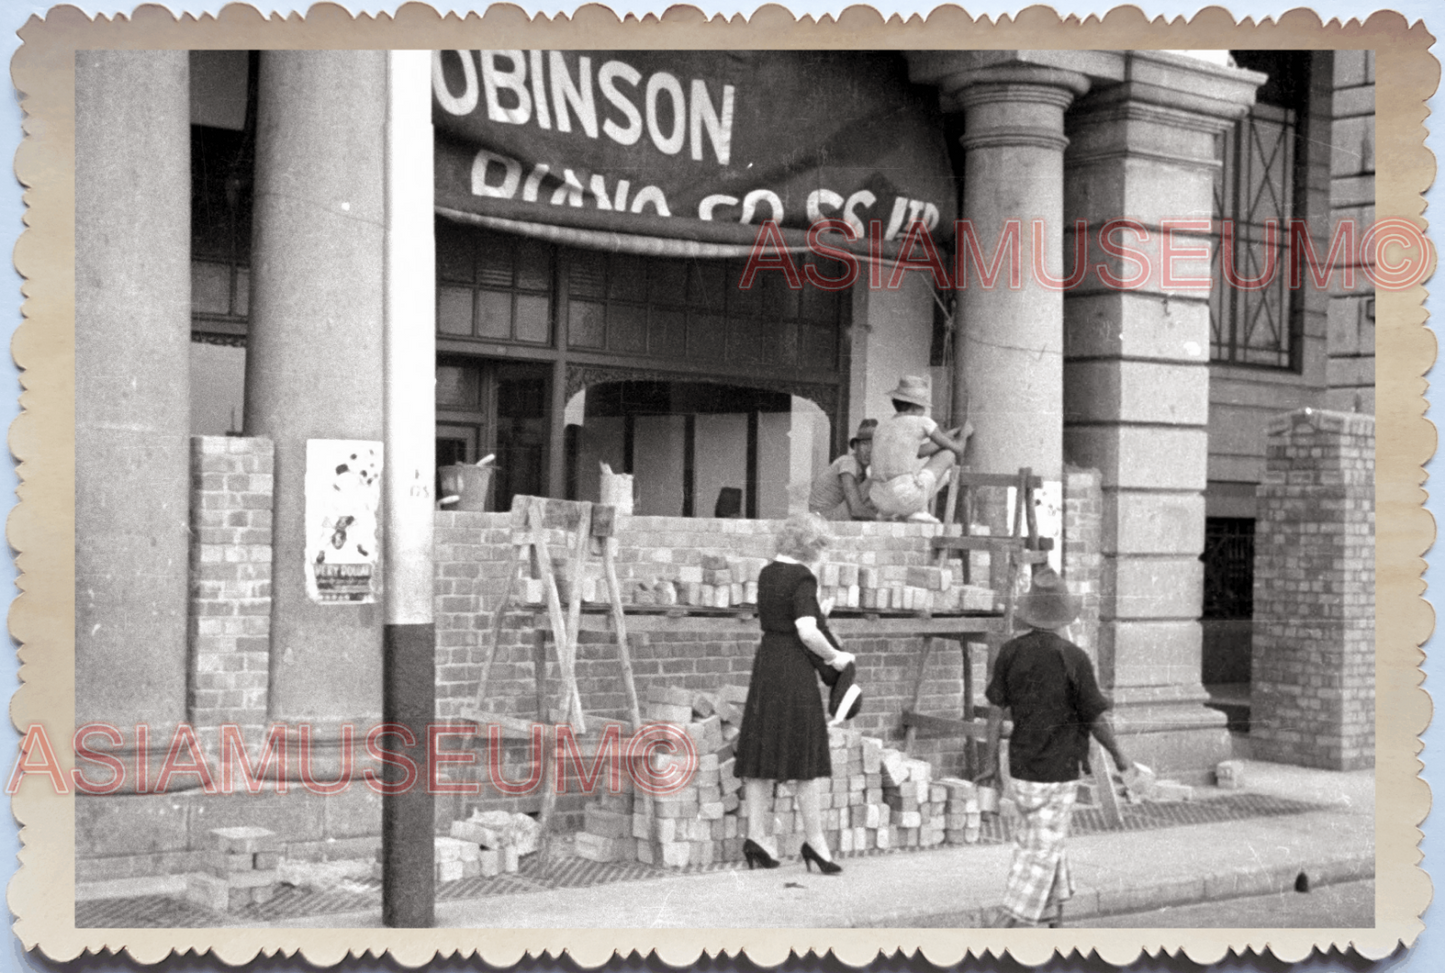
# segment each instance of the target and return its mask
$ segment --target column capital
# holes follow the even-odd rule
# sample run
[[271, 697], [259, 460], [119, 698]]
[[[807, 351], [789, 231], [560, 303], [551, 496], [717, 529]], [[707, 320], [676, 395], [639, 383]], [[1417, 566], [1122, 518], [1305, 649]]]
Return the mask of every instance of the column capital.
[[1168, 51], [1131, 51], [1126, 53], [1123, 75], [1115, 81], [1098, 82], [1070, 111], [1070, 124], [1140, 120], [1215, 134], [1228, 128], [1254, 104], [1257, 88], [1268, 79], [1263, 73], [1218, 64]]
[[936, 85], [943, 111], [961, 111], [989, 101], [1037, 101], [1065, 107], [1090, 89], [1090, 77], [1083, 69], [1092, 63], [1072, 57], [1075, 53], [1092, 54], [1097, 52], [957, 51], [907, 52], [910, 79], [916, 83]]

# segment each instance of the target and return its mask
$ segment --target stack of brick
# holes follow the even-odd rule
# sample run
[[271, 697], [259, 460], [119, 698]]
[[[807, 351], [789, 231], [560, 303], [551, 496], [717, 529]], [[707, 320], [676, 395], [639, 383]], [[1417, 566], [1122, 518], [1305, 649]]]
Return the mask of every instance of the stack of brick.
[[206, 872], [189, 875], [187, 883], [187, 900], [217, 912], [231, 912], [252, 904], [265, 904], [275, 896], [281, 853], [280, 841], [273, 832], [263, 827], [216, 828], [208, 832], [204, 859]]
[[[733, 750], [740, 726], [745, 690], [727, 686], [718, 694], [659, 686], [649, 687], [644, 718], [651, 723], [670, 723], [687, 732], [697, 753], [697, 764], [685, 787], [668, 794], [635, 800], [631, 824], [637, 859], [649, 864], [678, 867], [741, 859], [742, 836], [736, 812], [740, 806], [740, 781], [734, 774]], [[681, 754], [655, 756], [654, 771], [663, 771], [662, 763], [686, 760]]]
[[947, 788], [932, 782], [932, 767], [927, 761], [907, 758], [899, 751], [889, 748], [882, 751], [881, 765], [884, 800], [892, 812], [894, 847], [935, 847], [945, 840]]
[[[740, 795], [741, 782], [734, 773], [734, 750], [746, 689], [730, 685], [717, 695], [655, 686], [648, 690], [645, 720], [673, 724], [689, 733], [698, 751], [696, 771], [683, 789], [666, 796], [630, 797], [630, 825], [636, 849], [630, 853], [625, 840], [629, 797], [608, 794], [586, 809], [586, 831], [577, 837], [577, 853], [584, 858], [607, 861], [635, 860], [671, 868], [742, 860], [742, 845], [748, 831], [747, 808]], [[881, 849], [934, 846], [944, 843], [950, 788], [932, 781], [932, 769], [926, 760], [913, 760], [854, 729], [830, 728], [829, 737], [832, 777], [821, 782], [820, 807], [825, 837], [834, 853], [847, 855]], [[794, 784], [780, 782], [773, 792], [766, 829], [782, 856], [795, 857], [806, 837]], [[962, 791], [955, 800], [955, 809], [964, 812]], [[673, 754], [659, 759], [671, 761], [686, 759]]]
[[977, 787], [973, 782], [959, 778], [950, 777], [938, 779], [937, 784], [943, 787], [947, 795], [944, 818], [944, 841], [950, 845], [978, 843], [981, 835], [981, 810], [977, 797]]
[[[666, 576], [656, 570], [642, 574], [634, 573], [620, 581], [622, 602], [639, 606], [725, 608], [756, 604], [758, 574], [768, 562], [766, 558], [717, 555], [702, 555], [700, 565], [677, 565], [666, 571]], [[577, 582], [581, 585], [581, 599], [584, 603], [597, 604], [607, 602], [607, 591], [600, 564], [587, 561]], [[543, 580], [528, 578], [524, 583], [520, 598], [525, 604], [540, 605], [545, 602], [545, 589]], [[557, 586], [562, 600], [566, 601], [573, 582], [569, 575], [570, 564], [557, 564]]]
[[963, 583], [957, 567], [904, 565], [862, 566], [849, 563], [828, 562], [821, 567], [820, 598], [831, 598], [836, 608], [875, 611], [946, 613], [954, 612], [995, 610], [994, 590], [988, 587]]
[[637, 858], [636, 841], [633, 835], [633, 814], [635, 798], [631, 791], [614, 794], [604, 792], [599, 801], [584, 808], [584, 829], [575, 836], [575, 851], [579, 857], [602, 862], [633, 861]]
[[[849, 562], [825, 562], [820, 569], [820, 598], [831, 598], [835, 607], [846, 610], [939, 613], [995, 610], [997, 600], [991, 587], [963, 582], [960, 561], [941, 566], [895, 564], [864, 566]], [[666, 569], [635, 567], [621, 583], [621, 596], [624, 604], [665, 607], [677, 606], [724, 609], [757, 604], [757, 578], [768, 559], [703, 553], [697, 565], [673, 565]], [[587, 562], [578, 581], [583, 603], [595, 604], [605, 602], [608, 593], [597, 563]], [[545, 586], [541, 579], [525, 579], [520, 599], [531, 606], [545, 603]], [[573, 582], [566, 562], [556, 567], [558, 592], [565, 602]], [[970, 577], [988, 578], [988, 552], [970, 552], [979, 562], [971, 565]]]
[[[492, 877], [504, 873], [515, 873], [519, 870], [520, 858], [537, 850], [539, 827], [535, 819], [525, 814], [502, 811], [475, 811], [469, 819], [451, 822], [449, 836], [434, 837], [434, 879], [439, 884], [477, 877]], [[379, 848], [372, 866], [372, 877], [380, 881], [382, 875], [382, 854]]]

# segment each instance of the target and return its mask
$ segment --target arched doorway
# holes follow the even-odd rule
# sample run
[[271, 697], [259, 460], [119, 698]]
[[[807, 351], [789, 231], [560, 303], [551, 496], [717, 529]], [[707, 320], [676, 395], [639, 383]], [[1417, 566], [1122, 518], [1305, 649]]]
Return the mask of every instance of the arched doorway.
[[600, 463], [634, 476], [635, 514], [652, 516], [781, 518], [797, 505], [817, 466], [828, 462], [831, 425], [825, 412], [812, 401], [786, 392], [710, 382], [651, 380], [623, 380], [598, 383], [574, 394], [567, 407], [568, 496], [592, 501], [599, 497]]

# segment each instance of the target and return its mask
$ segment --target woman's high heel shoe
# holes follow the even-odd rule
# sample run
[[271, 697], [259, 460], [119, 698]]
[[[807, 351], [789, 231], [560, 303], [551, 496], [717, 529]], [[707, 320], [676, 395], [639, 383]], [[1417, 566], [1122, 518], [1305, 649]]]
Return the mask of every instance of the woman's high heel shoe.
[[779, 867], [780, 862], [772, 857], [763, 847], [751, 839], [747, 839], [742, 849], [750, 871], [756, 866], [770, 869]]
[[814, 862], [818, 865], [820, 872], [825, 875], [836, 875], [842, 871], [842, 867], [835, 862], [823, 858], [806, 842], [801, 845], [801, 855], [810, 873]]

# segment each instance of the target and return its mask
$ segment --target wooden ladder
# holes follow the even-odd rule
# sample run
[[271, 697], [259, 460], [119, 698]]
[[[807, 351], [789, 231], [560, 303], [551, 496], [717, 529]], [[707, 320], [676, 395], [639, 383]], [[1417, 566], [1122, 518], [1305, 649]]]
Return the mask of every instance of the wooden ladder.
[[[570, 724], [580, 741], [588, 737], [576, 671], [584, 570], [591, 549], [599, 548], [633, 732], [642, 724], [611, 540], [614, 532], [615, 510], [614, 506], [519, 495], [513, 500], [511, 545], [515, 554], [504, 591], [493, 612], [484, 653], [475, 706], [461, 715], [481, 727], [500, 726], [503, 739], [530, 739], [533, 725]], [[536, 706], [536, 722], [487, 710], [487, 694], [503, 623], [519, 581], [524, 581], [524, 574], [542, 582], [549, 624], [536, 628], [534, 647]], [[552, 768], [555, 746], [542, 746], [544, 788], [540, 815], [539, 860], [545, 865], [550, 861], [549, 830], [557, 799], [556, 776]], [[563, 698], [559, 713], [549, 707], [545, 684], [547, 663], [546, 631], [550, 628], [563, 685]], [[565, 612], [546, 531], [561, 528], [566, 534], [568, 588]]]
[[[943, 521], [945, 535], [930, 539], [933, 563], [942, 566], [952, 557], [960, 556], [963, 578], [969, 582], [969, 551], [989, 551], [991, 572], [995, 557], [1005, 558], [1004, 607], [1001, 630], [986, 636], [987, 654], [986, 673], [990, 675], [1000, 646], [1012, 636], [1015, 596], [1021, 567], [1046, 563], [1053, 540], [1038, 537], [1033, 495], [1042, 482], [1029, 468], [1021, 468], [1017, 475], [976, 473], [955, 467], [951, 469]], [[905, 752], [910, 755], [919, 730], [934, 736], [962, 736], [965, 740], [965, 775], [972, 776], [978, 764], [978, 745], [986, 733], [986, 724], [976, 712], [972, 654], [967, 639], [958, 639], [963, 656], [963, 702], [961, 719], [931, 716], [919, 712], [926, 672], [937, 636], [925, 636], [916, 670], [910, 706], [902, 713], [905, 730]], [[980, 487], [1015, 488], [1012, 532], [1007, 536], [971, 536], [975, 490]], [[946, 536], [947, 528], [962, 514], [963, 536]]]

